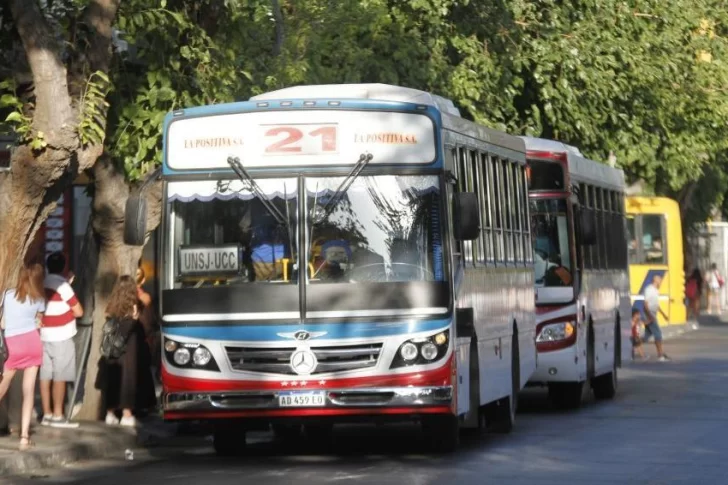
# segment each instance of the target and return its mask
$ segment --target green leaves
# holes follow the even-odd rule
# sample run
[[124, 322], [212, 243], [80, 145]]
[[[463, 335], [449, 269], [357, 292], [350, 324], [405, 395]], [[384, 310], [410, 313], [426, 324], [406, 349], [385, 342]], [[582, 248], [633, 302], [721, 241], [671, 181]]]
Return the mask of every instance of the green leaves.
[[[356, 82], [385, 82], [427, 90], [452, 98], [465, 116], [512, 133], [555, 138], [574, 145], [593, 158], [604, 161], [611, 150], [631, 179], [642, 178], [660, 193], [672, 193], [695, 181], [727, 146], [723, 132], [728, 116], [728, 14], [719, 0], [636, 0], [627, 4], [621, 0], [484, 0], [476, 2], [447, 0], [310, 0], [306, 2], [278, 0], [279, 12], [270, 0], [162, 0], [155, 2], [132, 0], [122, 3], [118, 24], [136, 56], [119, 54], [113, 73], [107, 148], [125, 167], [130, 178], [135, 180], [160, 161], [164, 114], [170, 110], [196, 105], [244, 99], [261, 92], [297, 84]], [[100, 133], [89, 125], [89, 137]]]
[[86, 83], [85, 90], [80, 101], [81, 110], [78, 131], [81, 142], [84, 146], [90, 144], [103, 144], [106, 135], [105, 131], [106, 123], [106, 114], [109, 107], [106, 97], [110, 89], [110, 80], [107, 74], [100, 71], [96, 71], [89, 78]]

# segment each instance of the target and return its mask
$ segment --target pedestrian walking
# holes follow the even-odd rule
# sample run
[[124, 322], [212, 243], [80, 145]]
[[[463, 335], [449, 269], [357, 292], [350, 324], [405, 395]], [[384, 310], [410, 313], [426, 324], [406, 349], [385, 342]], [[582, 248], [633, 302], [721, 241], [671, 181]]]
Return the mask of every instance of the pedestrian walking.
[[712, 314], [713, 307], [717, 309], [717, 315], [722, 314], [721, 301], [721, 291], [725, 282], [723, 277], [718, 270], [716, 263], [712, 263], [710, 271], [706, 275], [705, 280], [708, 288], [707, 299], [707, 313]]
[[703, 278], [699, 269], [695, 268], [686, 282], [685, 292], [688, 303], [688, 307], [689, 319], [691, 315], [696, 320], [700, 314], [700, 305], [703, 289]]
[[39, 332], [40, 323], [46, 308], [44, 285], [45, 270], [40, 263], [21, 267], [15, 288], [7, 290], [3, 296], [0, 326], [4, 332], [8, 355], [0, 382], [0, 400], [4, 397], [9, 389], [16, 372], [23, 371], [20, 440], [19, 448], [23, 452], [34, 445], [30, 439], [30, 423], [33, 411], [36, 379], [43, 357], [43, 348]]
[[161, 367], [161, 346], [159, 326], [151, 295], [142, 287], [146, 282], [146, 275], [143, 269], [139, 267], [136, 273], [136, 281], [138, 298], [140, 306], [139, 313], [139, 320], [143, 327], [151, 356], [151, 365], [155, 379]]
[[654, 338], [658, 356], [658, 360], [663, 362], [670, 360], [664, 352], [662, 342], [662, 335], [657, 316], [658, 312], [668, 321], [668, 317], [659, 306], [659, 291], [662, 281], [662, 276], [655, 275], [651, 284], [645, 289], [644, 294], [645, 332], [642, 339], [643, 343], [647, 343], [652, 336]]
[[46, 264], [48, 273], [44, 283], [47, 301], [45, 313], [42, 320], [41, 337], [43, 344], [43, 359], [40, 372], [40, 385], [43, 413], [41, 425], [65, 428], [77, 428], [79, 423], [73, 423], [64, 418], [63, 411], [67, 383], [75, 381], [76, 365], [76, 352], [73, 338], [77, 332], [76, 319], [83, 316], [83, 309], [70, 283], [62, 275], [66, 265], [66, 258], [61, 252], [55, 252], [48, 257]]
[[[107, 412], [105, 421], [107, 425], [117, 425], [133, 427], [137, 424], [134, 411], [149, 409], [155, 406], [156, 399], [150, 366], [149, 350], [146, 343], [144, 328], [139, 320], [140, 306], [136, 282], [131, 276], [126, 275], [120, 277], [111, 294], [107, 308], [107, 320], [113, 319], [124, 342], [122, 353], [118, 358], [102, 357], [97, 380], [96, 387], [102, 391]], [[121, 419], [116, 415], [121, 410]]]
[[638, 354], [643, 361], [646, 357], [643, 350], [642, 346], [642, 342], [640, 336], [640, 330], [643, 325], [641, 317], [641, 313], [638, 309], [634, 308], [632, 311], [631, 328], [631, 339], [633, 347], [632, 350], [632, 358], [635, 359], [635, 354]]

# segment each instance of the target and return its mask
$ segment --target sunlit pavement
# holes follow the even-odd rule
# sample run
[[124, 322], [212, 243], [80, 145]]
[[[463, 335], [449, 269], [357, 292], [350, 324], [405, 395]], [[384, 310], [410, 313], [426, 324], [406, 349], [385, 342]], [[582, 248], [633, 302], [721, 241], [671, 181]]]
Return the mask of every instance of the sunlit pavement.
[[523, 393], [517, 427], [511, 435], [487, 435], [482, 438], [465, 438], [459, 453], [440, 457], [428, 454], [422, 449], [417, 427], [344, 428], [337, 431], [333, 445], [327, 451], [311, 450], [305, 441], [288, 446], [270, 440], [269, 436], [260, 435], [245, 457], [234, 459], [216, 458], [204, 439], [183, 450], [160, 450], [136, 451], [135, 461], [118, 460], [81, 464], [42, 477], [10, 480], [6, 483], [69, 483], [80, 479], [82, 483], [126, 484], [201, 483], [232, 484], [309, 484], [354, 482], [372, 484], [603, 484], [728, 484], [727, 448], [728, 442], [728, 324], [709, 317], [701, 320], [700, 329], [665, 343], [666, 351], [674, 361], [662, 364], [655, 359], [654, 345], [646, 348], [652, 359], [621, 369], [619, 394], [613, 401], [597, 403], [590, 399], [580, 411], [566, 413], [551, 410], [543, 390], [529, 390]]

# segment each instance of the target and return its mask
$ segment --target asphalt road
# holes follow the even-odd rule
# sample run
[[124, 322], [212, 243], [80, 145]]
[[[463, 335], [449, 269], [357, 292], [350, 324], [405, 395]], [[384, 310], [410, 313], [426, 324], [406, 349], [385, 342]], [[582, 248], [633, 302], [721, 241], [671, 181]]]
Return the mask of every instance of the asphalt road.
[[81, 483], [110, 485], [179, 484], [185, 483], [278, 485], [283, 484], [365, 483], [378, 485], [493, 484], [728, 484], [728, 464], [725, 459], [728, 442], [728, 324], [716, 320], [702, 320], [700, 329], [664, 343], [672, 362], [657, 363], [653, 346], [646, 349], [654, 357], [646, 362], [634, 363], [621, 371], [619, 395], [611, 402], [589, 401], [577, 412], [552, 411], [544, 391], [530, 389], [522, 394], [516, 430], [509, 434], [465, 439], [460, 451], [455, 455], [437, 456], [425, 453], [417, 427], [349, 427], [337, 430], [332, 448], [323, 452], [309, 449], [306, 441], [287, 447], [262, 435], [244, 458], [217, 459], [208, 443], [202, 440], [185, 449], [137, 451], [133, 462], [120, 458], [80, 464], [33, 478], [6, 479], [5, 483], [31, 484], [52, 483]]

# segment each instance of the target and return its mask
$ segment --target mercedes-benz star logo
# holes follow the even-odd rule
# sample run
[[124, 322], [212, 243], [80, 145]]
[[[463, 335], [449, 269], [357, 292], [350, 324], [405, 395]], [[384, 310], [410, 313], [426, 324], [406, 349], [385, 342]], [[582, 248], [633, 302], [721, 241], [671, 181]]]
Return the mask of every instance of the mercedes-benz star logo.
[[292, 353], [290, 360], [290, 365], [293, 371], [300, 375], [309, 375], [316, 369], [317, 361], [315, 354], [307, 349], [299, 349]]

